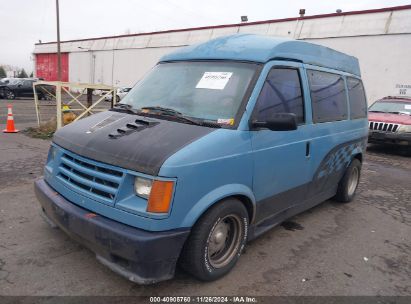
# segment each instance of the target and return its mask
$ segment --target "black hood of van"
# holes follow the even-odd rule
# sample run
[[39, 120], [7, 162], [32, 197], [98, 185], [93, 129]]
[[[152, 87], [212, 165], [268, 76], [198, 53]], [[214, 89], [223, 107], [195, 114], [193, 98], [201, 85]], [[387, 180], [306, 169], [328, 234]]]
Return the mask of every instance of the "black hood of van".
[[54, 134], [53, 141], [57, 145], [81, 156], [105, 163], [140, 172], [152, 175], [158, 175], [160, 168], [166, 159], [185, 146], [215, 130], [212, 128], [159, 119], [112, 111], [106, 111], [72, 123], [60, 129]]

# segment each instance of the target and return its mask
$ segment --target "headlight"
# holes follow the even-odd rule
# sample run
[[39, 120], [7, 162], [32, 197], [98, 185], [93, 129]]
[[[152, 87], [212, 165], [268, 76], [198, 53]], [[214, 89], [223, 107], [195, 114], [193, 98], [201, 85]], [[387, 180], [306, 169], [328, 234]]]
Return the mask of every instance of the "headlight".
[[398, 132], [404, 133], [403, 132], [411, 133], [411, 125], [402, 125], [398, 128]]
[[147, 205], [146, 211], [153, 213], [165, 213], [169, 212], [173, 195], [174, 187], [174, 181], [168, 181], [154, 180], [140, 177], [136, 177], [134, 184], [135, 193], [139, 196], [148, 200]]
[[142, 197], [148, 199], [150, 195], [153, 181], [150, 179], [140, 177], [136, 177], [135, 179], [134, 186], [135, 192], [137, 195]]

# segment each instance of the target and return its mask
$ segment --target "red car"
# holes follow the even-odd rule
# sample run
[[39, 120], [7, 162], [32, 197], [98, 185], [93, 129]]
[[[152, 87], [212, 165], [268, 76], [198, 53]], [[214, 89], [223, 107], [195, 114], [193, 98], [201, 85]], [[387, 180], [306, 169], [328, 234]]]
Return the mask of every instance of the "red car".
[[394, 97], [388, 96], [377, 101], [369, 107], [369, 142], [374, 143], [385, 143], [411, 146], [411, 97]]

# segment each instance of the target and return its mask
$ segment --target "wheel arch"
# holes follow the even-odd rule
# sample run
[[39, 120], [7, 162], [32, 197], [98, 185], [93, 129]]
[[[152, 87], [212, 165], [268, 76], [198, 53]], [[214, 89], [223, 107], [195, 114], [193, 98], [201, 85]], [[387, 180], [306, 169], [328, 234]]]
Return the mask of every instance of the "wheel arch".
[[253, 223], [256, 211], [256, 203], [254, 195], [251, 189], [245, 185], [233, 184], [229, 184], [215, 189], [204, 196], [195, 204], [191, 208], [183, 220], [182, 227], [192, 227], [204, 213], [208, 211], [212, 207], [224, 200], [230, 198], [234, 198], [238, 200], [243, 204], [246, 209], [249, 216], [250, 224]]
[[359, 160], [362, 164], [363, 160], [363, 154], [361, 153], [355, 153], [357, 154], [353, 154], [353, 159], [356, 159]]

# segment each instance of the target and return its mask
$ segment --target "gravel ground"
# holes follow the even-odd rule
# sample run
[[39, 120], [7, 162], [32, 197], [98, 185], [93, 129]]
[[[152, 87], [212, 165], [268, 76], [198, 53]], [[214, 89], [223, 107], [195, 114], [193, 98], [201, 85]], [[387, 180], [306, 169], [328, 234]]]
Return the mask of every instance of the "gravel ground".
[[[178, 270], [175, 279], [150, 286], [139, 286], [124, 279], [97, 262], [93, 253], [74, 242], [58, 229], [51, 229], [39, 215], [40, 209], [33, 192], [33, 181], [42, 174], [42, 169], [50, 141], [30, 138], [22, 134], [6, 134], [0, 133], [0, 295], [179, 295], [297, 295], [323, 295], [411, 295], [411, 151], [377, 146], [370, 146], [363, 166], [362, 177], [355, 201], [350, 204], [343, 205], [328, 201], [289, 220], [286, 224], [276, 227], [248, 245], [246, 251], [233, 271], [224, 278], [214, 282], [203, 283]], [[16, 124], [21, 129], [35, 124], [34, 109], [30, 100], [13, 101]], [[0, 100], [0, 127], [4, 129], [5, 115], [5, 102]]]

